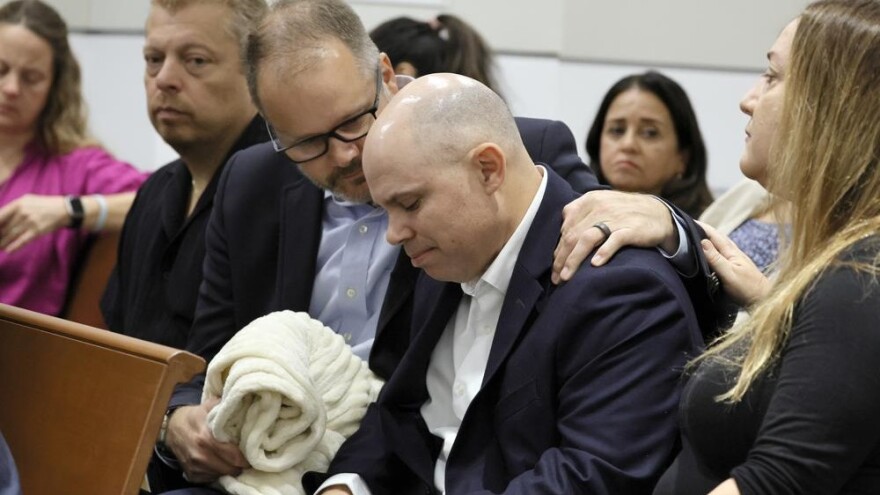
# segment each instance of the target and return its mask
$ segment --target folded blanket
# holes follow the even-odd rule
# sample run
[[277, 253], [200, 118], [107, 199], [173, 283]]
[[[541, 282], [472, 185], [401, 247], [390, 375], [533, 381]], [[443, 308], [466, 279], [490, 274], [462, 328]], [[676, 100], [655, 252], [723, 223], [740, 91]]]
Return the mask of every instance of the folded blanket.
[[224, 490], [234, 495], [302, 495], [301, 476], [305, 471], [325, 471], [342, 442], [357, 429], [368, 405], [377, 398], [382, 383], [351, 350], [342, 337], [305, 313], [281, 311], [258, 318], [237, 333], [214, 358], [208, 367], [202, 400], [219, 397], [221, 402], [208, 414], [208, 424], [217, 440], [237, 443], [252, 467], [237, 477], [224, 476], [218, 481]]

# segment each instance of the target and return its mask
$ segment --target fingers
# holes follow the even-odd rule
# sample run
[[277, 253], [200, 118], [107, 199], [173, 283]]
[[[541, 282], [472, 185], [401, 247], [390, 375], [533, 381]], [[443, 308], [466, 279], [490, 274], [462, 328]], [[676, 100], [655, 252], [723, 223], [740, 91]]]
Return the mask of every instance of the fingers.
[[713, 271], [717, 272], [723, 281], [729, 264], [726, 259], [717, 249], [713, 242], [707, 239], [703, 239], [700, 243], [707, 261]]
[[37, 237], [32, 231], [28, 230], [24, 230], [20, 235], [18, 235], [10, 241], [8, 245], [0, 245], [0, 249], [4, 249], [6, 251], [10, 253], [17, 250], [31, 241]]
[[13, 216], [15, 211], [15, 201], [0, 208], [0, 231], [2, 231], [7, 223], [8, 223]]
[[[700, 242], [705, 256], [712, 270], [716, 272], [721, 281], [728, 296], [737, 303], [744, 306], [754, 303], [769, 293], [771, 282], [754, 264], [747, 256], [741, 253], [731, 241], [726, 241], [731, 244], [730, 249], [735, 250], [736, 254], [726, 256], [724, 252], [720, 251], [714, 243], [705, 239]], [[722, 242], [727, 238], [722, 238], [718, 240]]]
[[588, 256], [605, 238], [603, 232], [591, 226], [585, 228], [581, 226], [574, 226], [563, 234], [554, 254], [553, 272], [550, 279], [557, 284], [564, 281], [568, 281]]
[[629, 245], [634, 245], [635, 242], [628, 233], [633, 232], [629, 229], [620, 229], [615, 231], [601, 244], [595, 254], [591, 259], [591, 265], [598, 267], [603, 265], [609, 260], [622, 248]]
[[216, 442], [214, 446], [214, 450], [218, 457], [227, 465], [234, 469], [236, 469], [240, 472], [243, 469], [250, 467], [250, 465], [244, 455], [241, 451], [238, 445], [231, 443], [224, 443]]
[[27, 227], [13, 217], [0, 232], [0, 249], [8, 251], [12, 250], [10, 247], [24, 235], [27, 233]]
[[714, 228], [706, 224], [698, 222], [706, 233], [709, 240], [717, 251], [726, 259], [730, 260], [737, 259], [742, 259], [744, 263], [746, 260], [750, 260], [729, 237], [719, 232]]
[[[612, 191], [590, 191], [563, 208], [563, 234], [554, 253], [554, 263], [551, 278], [554, 283], [569, 280], [594, 249], [598, 249], [590, 261], [593, 266], [602, 266], [624, 246], [653, 247], [661, 245], [678, 245], [677, 233], [666, 205], [652, 196]], [[609, 236], [595, 225], [606, 225], [610, 231]]]
[[6, 225], [0, 232], [0, 249], [4, 250], [8, 252], [13, 252], [37, 237], [41, 234], [39, 228], [28, 217], [21, 215], [17, 215], [10, 218]]
[[211, 482], [224, 475], [236, 476], [249, 465], [236, 444], [217, 442], [207, 425], [207, 412], [216, 405], [217, 400], [209, 400], [198, 406], [187, 406], [179, 408], [170, 418], [166, 442], [180, 462], [188, 478], [195, 483]]
[[44, 197], [32, 195], [26, 195], [0, 208], [0, 248], [10, 253], [20, 248], [45, 233], [53, 231], [65, 224], [67, 215], [62, 202], [60, 208], [52, 197]]
[[187, 478], [190, 482], [197, 483], [209, 483], [214, 481], [223, 476], [236, 476], [240, 474], [243, 468], [230, 464], [216, 452], [209, 449], [206, 449], [195, 453], [192, 457], [185, 459], [180, 459], [183, 468]]
[[212, 410], [220, 401], [220, 397], [209, 397], [202, 402], [198, 407], [203, 408], [205, 415]]

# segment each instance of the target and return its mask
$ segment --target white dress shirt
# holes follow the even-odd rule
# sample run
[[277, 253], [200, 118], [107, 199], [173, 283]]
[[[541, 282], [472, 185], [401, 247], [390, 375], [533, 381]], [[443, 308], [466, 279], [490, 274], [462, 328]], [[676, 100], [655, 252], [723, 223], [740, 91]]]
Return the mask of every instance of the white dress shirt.
[[[432, 353], [427, 371], [426, 382], [429, 399], [421, 406], [421, 413], [430, 432], [443, 440], [443, 446], [435, 465], [434, 484], [441, 493], [445, 493], [445, 477], [447, 460], [468, 407], [481, 388], [497, 324], [510, 279], [525, 238], [543, 199], [547, 183], [547, 174], [543, 167], [537, 166], [542, 176], [539, 188], [520, 223], [486, 271], [477, 279], [461, 284], [464, 296]], [[359, 475], [347, 473], [332, 476], [319, 488], [318, 492], [332, 485], [346, 485], [354, 495], [372, 495]]]

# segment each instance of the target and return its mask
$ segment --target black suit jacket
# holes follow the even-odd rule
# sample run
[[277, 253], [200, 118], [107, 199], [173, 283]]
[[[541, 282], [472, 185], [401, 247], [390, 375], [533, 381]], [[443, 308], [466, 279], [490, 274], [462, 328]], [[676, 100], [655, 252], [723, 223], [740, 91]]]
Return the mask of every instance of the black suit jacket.
[[[258, 317], [277, 310], [308, 311], [316, 268], [316, 260], [322, 232], [323, 191], [312, 184], [285, 155], [274, 152], [270, 142], [236, 153], [225, 167], [218, 186], [211, 218], [208, 224], [202, 286], [187, 349], [210, 360], [237, 331]], [[410, 327], [412, 289], [417, 272], [402, 252], [393, 270], [378, 324], [369, 365], [379, 376], [388, 379], [407, 347]], [[521, 136], [533, 160], [547, 164], [562, 175], [580, 192], [600, 188], [592, 172], [578, 157], [572, 132], [562, 122], [527, 118], [516, 118]], [[200, 403], [203, 376], [176, 389], [169, 407]]]
[[[647, 494], [675, 453], [680, 373], [689, 356], [693, 357], [703, 344], [690, 299], [675, 269], [654, 250], [623, 249], [603, 268], [584, 265], [570, 281], [557, 287], [550, 282], [553, 253], [561, 224], [561, 208], [576, 197], [566, 183], [551, 173], [545, 195], [520, 251], [502, 307], [480, 391], [467, 409], [446, 466], [446, 492], [452, 494], [532, 494], [536, 493]], [[369, 410], [359, 431], [342, 446], [329, 469], [331, 473], [352, 472], [362, 476], [374, 494], [432, 494], [434, 464], [438, 451], [438, 439], [430, 435], [419, 410], [428, 398], [425, 379], [432, 352], [462, 298], [460, 284], [436, 282], [423, 274], [415, 287], [412, 341], [397, 370]], [[310, 494], [322, 477], [311, 474], [305, 481]]]

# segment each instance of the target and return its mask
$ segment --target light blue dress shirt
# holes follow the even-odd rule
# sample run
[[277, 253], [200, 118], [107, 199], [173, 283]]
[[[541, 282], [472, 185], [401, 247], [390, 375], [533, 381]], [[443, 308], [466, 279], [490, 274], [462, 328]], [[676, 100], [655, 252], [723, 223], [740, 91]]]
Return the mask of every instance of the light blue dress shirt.
[[315, 277], [309, 312], [314, 317], [344, 337], [357, 356], [367, 361], [373, 343], [379, 316], [390, 279], [390, 275], [399, 254], [399, 247], [390, 245], [385, 238], [388, 222], [387, 214], [383, 209], [367, 204], [359, 204], [335, 198], [331, 193], [325, 191], [322, 240], [319, 247]]

